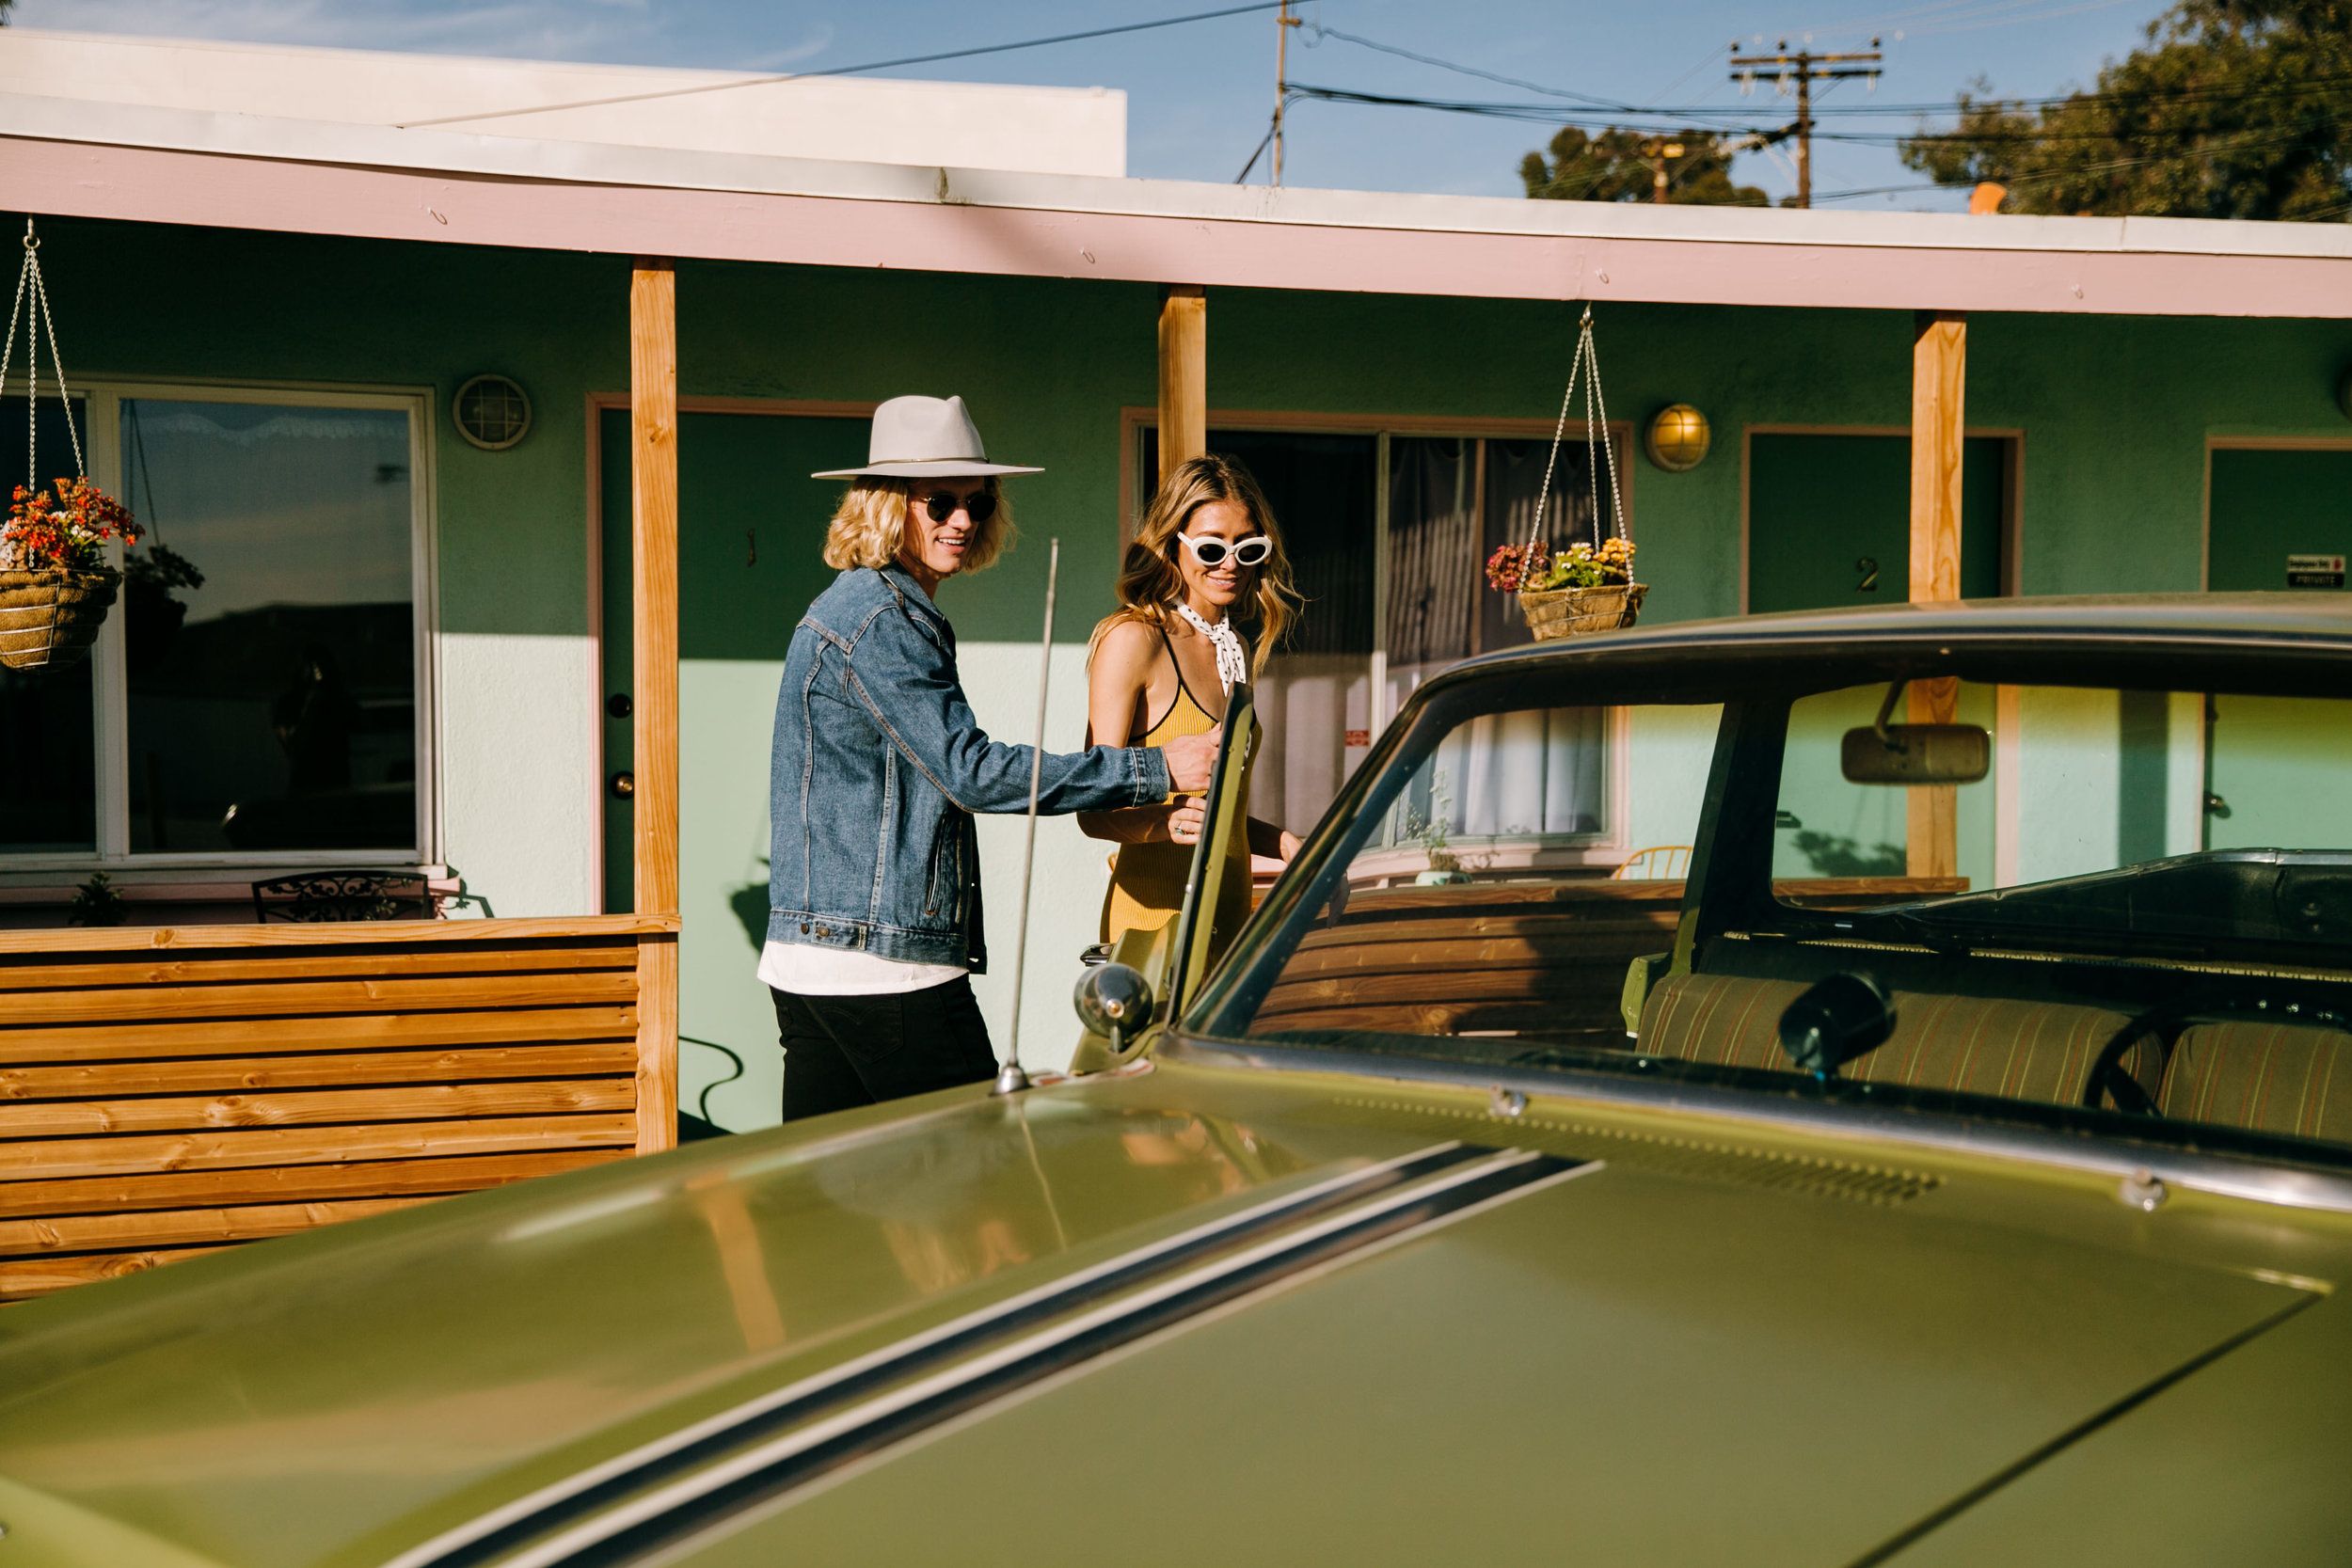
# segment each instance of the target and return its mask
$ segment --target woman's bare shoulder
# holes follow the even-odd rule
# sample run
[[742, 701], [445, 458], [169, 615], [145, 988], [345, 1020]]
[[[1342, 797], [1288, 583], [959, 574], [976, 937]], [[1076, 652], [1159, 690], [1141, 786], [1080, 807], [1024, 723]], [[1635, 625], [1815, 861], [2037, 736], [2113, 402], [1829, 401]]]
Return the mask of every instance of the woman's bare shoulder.
[[1121, 610], [1099, 625], [1092, 638], [1096, 664], [1125, 669], [1143, 669], [1160, 653], [1160, 635], [1157, 626], [1133, 610]]

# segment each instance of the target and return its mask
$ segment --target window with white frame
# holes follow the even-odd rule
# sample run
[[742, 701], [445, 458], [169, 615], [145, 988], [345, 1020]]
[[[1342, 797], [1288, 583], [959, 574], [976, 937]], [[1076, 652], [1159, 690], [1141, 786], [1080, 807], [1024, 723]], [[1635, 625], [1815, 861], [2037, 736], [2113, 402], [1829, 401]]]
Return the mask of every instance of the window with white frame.
[[[1210, 449], [1243, 461], [1265, 488], [1308, 604], [1300, 623], [1270, 663], [1256, 697], [1269, 735], [1252, 774], [1252, 813], [1304, 833], [1364, 754], [1371, 736], [1425, 678], [1460, 659], [1531, 641], [1515, 595], [1489, 589], [1484, 564], [1498, 546], [1531, 539], [1549, 466], [1551, 490], [1543, 532], [1554, 548], [1595, 537], [1596, 495], [1582, 427], [1573, 427], [1553, 462], [1550, 433], [1436, 434], [1403, 426], [1254, 428], [1222, 421], [1209, 433]], [[1578, 709], [1463, 736], [1407, 807], [1420, 815], [1391, 828], [1402, 866], [1434, 827], [1450, 839], [1463, 866], [1488, 872], [1621, 859], [1621, 723], [1605, 711]], [[1148, 501], [1157, 469], [1156, 428], [1138, 420], [1136, 512]], [[1613, 431], [1623, 473], [1625, 432]]]
[[[93, 479], [133, 510], [146, 537], [122, 555], [123, 590], [90, 659], [58, 671], [0, 671], [0, 753], [16, 760], [0, 768], [0, 856], [12, 864], [421, 864], [430, 857], [426, 502], [423, 396], [242, 388], [94, 385], [75, 392]], [[41, 453], [69, 451], [56, 400], [41, 408]], [[25, 401], [13, 396], [0, 415], [0, 453], [24, 430]]]

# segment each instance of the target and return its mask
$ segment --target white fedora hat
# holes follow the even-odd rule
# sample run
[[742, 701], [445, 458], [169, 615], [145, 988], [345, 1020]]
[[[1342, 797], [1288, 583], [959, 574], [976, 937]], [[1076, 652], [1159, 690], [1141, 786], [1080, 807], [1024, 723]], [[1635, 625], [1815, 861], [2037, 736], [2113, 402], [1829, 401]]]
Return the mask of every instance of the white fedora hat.
[[820, 479], [866, 476], [931, 478], [1037, 473], [1042, 468], [988, 463], [982, 439], [960, 397], [935, 398], [910, 394], [880, 404], [872, 419], [868, 460], [865, 467], [817, 472], [811, 477]]

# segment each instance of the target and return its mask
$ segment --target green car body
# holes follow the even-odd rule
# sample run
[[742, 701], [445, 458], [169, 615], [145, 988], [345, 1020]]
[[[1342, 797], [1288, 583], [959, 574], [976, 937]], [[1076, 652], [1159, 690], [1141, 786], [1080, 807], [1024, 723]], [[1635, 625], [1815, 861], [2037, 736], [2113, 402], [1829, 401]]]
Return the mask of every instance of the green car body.
[[[1001, 1097], [976, 1086], [453, 1199], [82, 1289], [0, 1314], [0, 1568], [419, 1568], [463, 1563], [1358, 1562], [2339, 1562], [2352, 1538], [2352, 1168], [2325, 1142], [2140, 1125], [2114, 1110], [2023, 1107], [1793, 1075], [1502, 1053], [1471, 1030], [1440, 1042], [1279, 1039], [1218, 1026], [1279, 955], [1339, 841], [1447, 694], [1574, 664], [1582, 681], [1688, 679], [1790, 656], [1930, 665], [1970, 638], [2011, 659], [2073, 638], [2106, 680], [2139, 657], [2206, 662], [2309, 691], [2352, 665], [2352, 617], [2215, 601], [1798, 617], [1648, 631], [1473, 663], [1441, 678], [1402, 716], [1179, 1026], [1090, 1053], [1100, 1070]], [[1708, 964], [1706, 901], [1738, 784], [1719, 753], [1671, 972]]]

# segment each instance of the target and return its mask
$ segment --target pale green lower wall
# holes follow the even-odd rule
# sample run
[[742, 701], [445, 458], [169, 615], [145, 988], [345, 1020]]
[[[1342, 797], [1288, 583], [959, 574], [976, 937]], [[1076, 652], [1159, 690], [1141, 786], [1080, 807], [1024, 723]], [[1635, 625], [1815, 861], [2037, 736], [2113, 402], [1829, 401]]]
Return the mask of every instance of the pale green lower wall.
[[596, 648], [586, 637], [444, 631], [437, 639], [442, 851], [479, 900], [463, 909], [466, 915], [508, 917], [595, 911], [601, 900], [596, 867], [598, 760], [596, 752]]
[[[770, 721], [783, 668], [779, 661], [685, 660], [680, 669], [681, 732], [700, 738], [682, 762], [680, 874], [684, 900], [680, 992], [682, 1035], [733, 1051], [744, 1071], [709, 1093], [708, 1113], [722, 1125], [744, 1129], [776, 1120], [782, 1079], [770, 994], [754, 976], [767, 905]], [[1069, 995], [1080, 973], [1079, 952], [1096, 941], [1111, 846], [1083, 836], [1071, 817], [1048, 817], [1039, 822], [1021, 1034], [1022, 1058], [1032, 1068], [1065, 1068], [1078, 1037]], [[982, 816], [978, 828], [991, 969], [974, 981], [976, 994], [1000, 1053], [1010, 1038], [1017, 910], [1025, 824], [1019, 816]], [[966, 641], [960, 644], [960, 670], [982, 728], [997, 738], [1026, 742], [1034, 734], [1040, 648], [1030, 644]], [[1048, 710], [1049, 744], [1074, 748], [1086, 722], [1085, 649], [1057, 645]], [[698, 1115], [704, 1087], [735, 1074], [735, 1061], [707, 1043], [681, 1048], [681, 1104]]]
[[1633, 708], [1629, 716], [1628, 789], [1625, 803], [1629, 832], [1628, 848], [1693, 845], [1723, 710], [1719, 705], [1684, 706], [1646, 705]]

